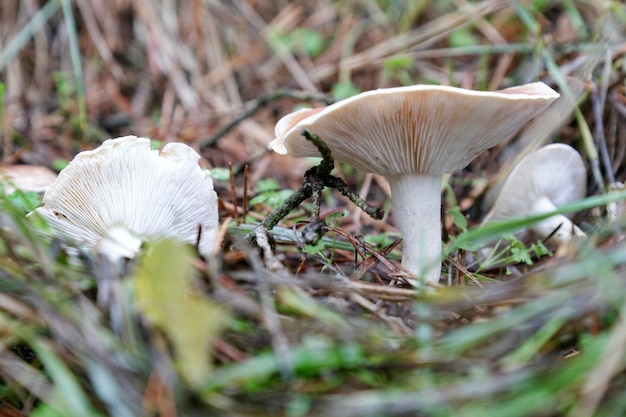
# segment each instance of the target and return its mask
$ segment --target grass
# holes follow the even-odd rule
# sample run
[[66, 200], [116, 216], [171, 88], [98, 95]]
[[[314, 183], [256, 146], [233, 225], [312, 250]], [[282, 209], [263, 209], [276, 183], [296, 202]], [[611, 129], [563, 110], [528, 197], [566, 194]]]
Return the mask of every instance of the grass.
[[[66, 0], [45, 2], [40, 8], [10, 0], [0, 11], [1, 152], [4, 163], [56, 164], [111, 137], [134, 134], [162, 143], [178, 139], [201, 151], [203, 166], [214, 169], [225, 233], [221, 251], [206, 262], [173, 243], [152, 243], [137, 261], [123, 267], [42, 237], [41, 229], [23, 216], [40, 197], [26, 194], [2, 195], [0, 242], [0, 415], [45, 417], [225, 415], [344, 416], [621, 416], [626, 414], [626, 303], [624, 191], [617, 182], [625, 176], [624, 33], [626, 10], [621, 2], [487, 0], [472, 3], [461, 0], [428, 2], [368, 0], [348, 2], [210, 2]], [[276, 119], [300, 105], [321, 105], [362, 90], [415, 83], [438, 83], [480, 89], [496, 89], [541, 79], [560, 91], [563, 98], [513, 138], [477, 158], [466, 169], [450, 176], [444, 188], [444, 274], [438, 291], [417, 291], [403, 281], [392, 210], [380, 222], [369, 218], [336, 192], [323, 192], [320, 216], [329, 229], [317, 245], [303, 243], [303, 228], [313, 208], [307, 201], [270, 231], [276, 245], [273, 254], [252, 249], [244, 238], [299, 184], [313, 162], [274, 155], [266, 150]], [[589, 238], [564, 247], [507, 238], [502, 263], [475, 265], [476, 250], [546, 216], [537, 215], [481, 226], [488, 194], [523, 155], [552, 141], [572, 144], [584, 157], [589, 173], [587, 198], [557, 210], [571, 215]], [[384, 180], [338, 164], [333, 172], [373, 206], [390, 208]]]

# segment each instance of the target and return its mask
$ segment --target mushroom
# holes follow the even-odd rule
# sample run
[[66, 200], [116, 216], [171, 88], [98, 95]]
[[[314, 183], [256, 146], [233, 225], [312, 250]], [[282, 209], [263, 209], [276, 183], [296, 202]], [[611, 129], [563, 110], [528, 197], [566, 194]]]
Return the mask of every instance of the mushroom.
[[403, 237], [402, 265], [411, 273], [432, 283], [439, 282], [441, 267], [441, 183], [443, 174], [460, 170], [483, 151], [510, 137], [524, 124], [547, 108], [560, 95], [545, 84], [538, 82], [492, 92], [484, 92], [444, 86], [422, 85], [382, 89], [365, 92], [323, 108], [299, 110], [283, 117], [275, 127], [276, 138], [268, 146], [279, 154], [291, 154], [298, 157], [319, 156], [317, 149], [299, 134], [306, 128], [319, 136], [328, 145], [335, 159], [367, 172], [371, 172], [385, 176], [391, 186], [396, 223]]
[[190, 147], [181, 143], [169, 143], [160, 151], [150, 149], [150, 139], [127, 136], [119, 138], [107, 140], [96, 150], [80, 152], [59, 175], [56, 181], [44, 194], [43, 205], [30, 214], [36, 213], [44, 219], [55, 234], [100, 253], [115, 261], [125, 258], [133, 258], [139, 250], [142, 242], [168, 238], [196, 245], [200, 254], [207, 255], [213, 251], [218, 221], [217, 198], [209, 171], [202, 170], [198, 163], [200, 156]]
[[17, 189], [28, 192], [34, 192], [38, 193], [43, 192], [56, 180], [57, 174], [46, 167], [33, 165], [0, 165], [0, 183], [3, 187], [5, 193], [10, 194]]
[[[547, 213], [584, 197], [586, 192], [586, 172], [583, 160], [578, 152], [570, 146], [565, 144], [551, 144], [534, 151], [523, 158], [507, 177], [493, 206], [485, 218], [482, 224], [528, 215]], [[586, 236], [567, 216], [558, 214], [537, 222], [530, 226], [529, 230], [544, 240], [548, 238], [559, 245], [569, 241], [575, 236]], [[525, 231], [520, 232], [524, 235]]]

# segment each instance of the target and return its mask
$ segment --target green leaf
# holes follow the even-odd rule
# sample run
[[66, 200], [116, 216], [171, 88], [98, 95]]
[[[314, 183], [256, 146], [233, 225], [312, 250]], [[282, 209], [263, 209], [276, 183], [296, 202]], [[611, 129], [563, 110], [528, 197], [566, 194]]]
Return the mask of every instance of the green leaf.
[[265, 192], [256, 196], [250, 200], [249, 205], [254, 206], [263, 203], [268, 205], [273, 208], [277, 208], [292, 194], [292, 190], [279, 190], [277, 191], [271, 191]]
[[228, 168], [219, 167], [215, 167], [210, 170], [210, 171], [212, 179], [216, 181], [227, 182], [229, 182], [230, 178], [230, 172]]
[[465, 217], [461, 212], [459, 207], [457, 206], [446, 211], [446, 213], [452, 217], [455, 224], [458, 227], [463, 231], [467, 231], [467, 221]]
[[302, 28], [295, 30], [293, 36], [295, 40], [296, 38], [296, 42], [308, 56], [313, 57], [317, 56], [324, 51], [325, 46], [325, 42], [323, 36], [317, 31], [313, 29], [307, 28]]
[[474, 252], [478, 250], [484, 246], [484, 244], [480, 242], [469, 240], [460, 240], [456, 237], [452, 236], [449, 236], [451, 245], [455, 244], [455, 247], [466, 251]]
[[311, 254], [311, 255], [319, 253], [325, 249], [325, 242], [320, 239], [314, 244], [307, 244], [302, 248], [302, 252], [306, 254]]
[[532, 265], [533, 264], [532, 260], [528, 251], [525, 247], [521, 247], [517, 245], [513, 245], [515, 246], [511, 246], [511, 253], [515, 262], [518, 263], [524, 263], [528, 265]]
[[66, 167], [69, 163], [69, 161], [65, 159], [61, 158], [57, 158], [52, 161], [52, 168], [55, 170], [60, 171]]
[[552, 254], [541, 241], [537, 241], [530, 246], [529, 251], [531, 251], [535, 253], [538, 257], [547, 256], [545, 255], [552, 256]]
[[412, 68], [414, 64], [412, 57], [408, 56], [395, 56], [388, 58], [383, 61], [383, 68], [388, 71], [407, 70]]
[[260, 179], [257, 183], [257, 191], [258, 193], [262, 193], [268, 191], [274, 191], [279, 189], [280, 188], [278, 183], [275, 179], [271, 178], [266, 178], [264, 179]]
[[364, 241], [369, 243], [375, 246], [381, 247], [385, 247], [390, 245], [400, 238], [400, 235], [395, 235], [388, 233], [379, 233], [377, 234], [368, 234], [363, 237]]
[[339, 82], [333, 85], [332, 90], [332, 96], [337, 100], [345, 99], [360, 93], [360, 91], [350, 80], [345, 82]]
[[332, 220], [334, 220], [347, 217], [349, 215], [349, 211], [347, 210], [339, 210], [330, 213], [326, 216], [325, 220], [328, 225], [332, 225]]
[[168, 240], [153, 244], [141, 260], [134, 282], [134, 290], [137, 307], [145, 317], [148, 324], [163, 332], [171, 342], [174, 348], [175, 362], [182, 377], [193, 386], [198, 387], [211, 373], [209, 355], [212, 343], [219, 335], [227, 319], [227, 315], [220, 307], [197, 290], [194, 281], [193, 257], [190, 247]]
[[470, 28], [467, 27], [462, 29], [452, 32], [448, 38], [448, 42], [451, 47], [465, 47], [474, 46], [479, 44], [479, 40], [476, 35], [473, 34]]
[[293, 41], [292, 37], [287, 34], [284, 34], [275, 28], [270, 26], [269, 29], [267, 40], [270, 46], [274, 51], [279, 53], [288, 51], [292, 49]]
[[13, 209], [24, 214], [34, 210], [36, 208], [41, 204], [41, 200], [38, 193], [33, 191], [25, 191], [17, 190], [7, 196], [8, 204], [10, 204]]
[[164, 141], [156, 140], [152, 140], [151, 138], [150, 143], [150, 148], [153, 150], [159, 149], [165, 145], [165, 143]]

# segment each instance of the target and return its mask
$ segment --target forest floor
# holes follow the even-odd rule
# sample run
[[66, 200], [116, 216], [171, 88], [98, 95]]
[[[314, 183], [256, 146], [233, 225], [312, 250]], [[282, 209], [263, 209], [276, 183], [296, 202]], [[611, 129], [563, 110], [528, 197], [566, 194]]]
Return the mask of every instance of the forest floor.
[[[34, 1], [4, 0], [0, 6], [0, 154], [4, 164], [42, 165], [58, 172], [81, 151], [97, 148], [106, 139], [128, 135], [150, 138], [157, 147], [170, 142], [185, 142], [201, 155], [200, 165], [211, 171], [219, 202], [219, 251], [205, 260], [170, 242], [155, 244], [120, 270], [87, 251], [78, 256], [57, 241], [44, 240], [23, 215], [40, 203], [41, 194], [4, 194], [0, 254], [0, 416], [331, 416], [626, 416], [626, 194], [620, 186], [626, 175], [626, 8], [621, 1], [543, 0], [332, 1], [240, 0], [229, 1], [64, 0]], [[402, 247], [387, 181], [338, 162], [333, 172], [371, 206], [384, 209], [382, 220], [373, 219], [336, 190], [324, 189], [318, 202], [307, 199], [279, 222], [260, 252], [245, 238], [301, 185], [306, 171], [320, 163], [319, 158], [297, 158], [268, 151], [276, 122], [299, 106], [323, 106], [371, 89], [418, 84], [431, 84], [490, 91], [542, 80], [562, 96], [513, 136], [475, 158], [465, 169], [445, 176], [442, 189], [443, 276], [436, 286], [415, 285], [400, 265]], [[559, 246], [552, 239], [513, 235], [539, 221], [531, 215], [488, 225], [481, 224], [507, 174], [524, 156], [552, 142], [570, 145], [580, 153], [587, 173], [585, 197], [561, 208], [586, 235]], [[304, 239], [313, 212], [320, 210], [319, 242]], [[499, 256], [485, 260], [480, 248], [499, 240]], [[143, 290], [160, 294], [159, 300], [146, 299]], [[103, 286], [111, 295], [103, 301]]]

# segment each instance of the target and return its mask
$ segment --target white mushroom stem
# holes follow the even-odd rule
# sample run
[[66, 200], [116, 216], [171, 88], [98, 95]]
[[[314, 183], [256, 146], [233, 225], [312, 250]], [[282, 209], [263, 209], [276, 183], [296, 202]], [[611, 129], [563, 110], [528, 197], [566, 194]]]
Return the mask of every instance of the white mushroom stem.
[[132, 235], [126, 230], [120, 227], [116, 227], [107, 233], [99, 244], [99, 251], [113, 261], [117, 261], [118, 259], [129, 258], [129, 259], [134, 258], [141, 248], [142, 240]]
[[[549, 238], [559, 244], [570, 241], [573, 236], [585, 236], [584, 232], [574, 225], [570, 219], [563, 215], [558, 214], [538, 222], [531, 226], [531, 230], [543, 238], [551, 237]], [[551, 212], [557, 210], [557, 208], [548, 197], [543, 196], [534, 203], [531, 208], [532, 214], [539, 214]]]
[[415, 173], [399, 175], [387, 178], [391, 188], [393, 202], [394, 218], [403, 238], [403, 247], [402, 264], [408, 271], [427, 282], [436, 283], [440, 280], [441, 264], [441, 175], [428, 175]]

